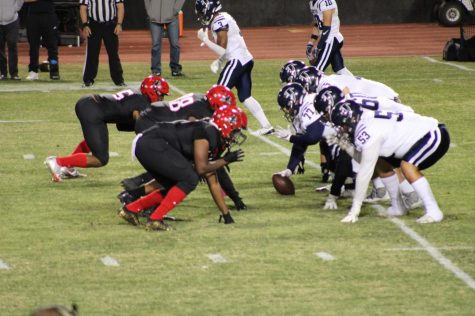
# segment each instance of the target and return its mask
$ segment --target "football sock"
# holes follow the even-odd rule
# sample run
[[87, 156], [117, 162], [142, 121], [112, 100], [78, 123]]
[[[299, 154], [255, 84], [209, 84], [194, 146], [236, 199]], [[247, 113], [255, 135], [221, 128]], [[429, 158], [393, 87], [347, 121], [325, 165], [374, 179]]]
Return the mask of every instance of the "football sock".
[[381, 178], [382, 181], [388, 192], [391, 199], [391, 206], [393, 207], [394, 211], [398, 211], [403, 212], [406, 208], [403, 206], [399, 197], [399, 182], [397, 174], [394, 173], [391, 177]]
[[72, 154], [83, 153], [89, 153], [90, 151], [90, 149], [85, 140], [83, 140], [78, 144], [76, 148], [73, 152]]
[[443, 215], [436, 201], [432, 191], [430, 185], [425, 177], [422, 177], [412, 183], [412, 185], [419, 196], [422, 200], [427, 214], [433, 216], [435, 220], [440, 220], [443, 216]]
[[336, 72], [339, 75], [346, 75], [353, 76], [353, 74], [345, 67], [340, 70]]
[[378, 189], [380, 188], [384, 188], [385, 186], [382, 181], [380, 177], [377, 177], [372, 180], [374, 188]]
[[399, 187], [402, 193], [404, 194], [408, 194], [414, 192], [414, 188], [413, 187], [407, 180], [403, 180], [399, 185]]
[[142, 197], [135, 201], [126, 205], [127, 210], [136, 213], [149, 207], [157, 205], [162, 202], [163, 198], [163, 196], [160, 191], [158, 189]]
[[162, 220], [164, 216], [183, 200], [184, 200], [188, 193], [186, 193], [176, 186], [173, 186], [169, 191], [161, 203], [150, 216], [150, 220]]
[[87, 165], [87, 154], [85, 153], [77, 153], [69, 156], [61, 157], [56, 158], [57, 163], [61, 166], [68, 167], [68, 168], [73, 167], [78, 167], [85, 168]]
[[263, 128], [268, 128], [272, 126], [270, 122], [268, 120], [261, 106], [258, 101], [251, 96], [251, 97], [248, 98], [243, 102], [252, 114], [258, 121]]

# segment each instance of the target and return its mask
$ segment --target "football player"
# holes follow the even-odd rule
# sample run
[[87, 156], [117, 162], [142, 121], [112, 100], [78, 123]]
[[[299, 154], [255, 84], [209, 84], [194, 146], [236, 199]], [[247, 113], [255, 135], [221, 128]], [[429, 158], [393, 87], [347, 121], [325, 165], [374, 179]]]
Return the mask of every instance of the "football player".
[[[211, 65], [211, 69], [213, 73], [217, 73], [221, 70], [218, 81], [218, 85], [226, 86], [231, 89], [237, 87], [239, 101], [244, 104], [258, 121], [261, 127], [256, 133], [258, 135], [265, 135], [269, 134], [273, 131], [273, 127], [267, 118], [259, 102], [251, 96], [252, 80], [251, 75], [254, 64], [253, 57], [247, 47], [238, 25], [232, 16], [225, 12], [222, 12], [222, 6], [219, 0], [196, 0], [195, 5], [195, 12], [203, 26], [197, 33], [199, 40], [219, 56]], [[211, 30], [214, 41], [211, 41], [208, 36], [208, 28]]]
[[[135, 129], [136, 133], [142, 132], [159, 122], [182, 120], [194, 120], [206, 118], [210, 118], [215, 110], [224, 105], [236, 105], [236, 98], [233, 92], [228, 88], [223, 86], [215, 85], [204, 94], [190, 93], [171, 101], [162, 101], [156, 102], [141, 112], [135, 124]], [[123, 179], [122, 184], [126, 190], [118, 195], [119, 199], [123, 202], [131, 202], [159, 187], [157, 182], [153, 181], [153, 175], [146, 173], [133, 178]], [[232, 200], [237, 210], [244, 210], [248, 207], [243, 201], [228, 174], [225, 168], [221, 168], [216, 171], [220, 184], [224, 191]]]
[[121, 218], [134, 225], [139, 225], [138, 213], [152, 206], [156, 207], [145, 226], [145, 230], [170, 230], [169, 226], [163, 222], [164, 216], [188, 196], [187, 195], [195, 189], [201, 177], [205, 177], [214, 200], [220, 211], [225, 224], [235, 223], [224, 201], [220, 185], [217, 179], [215, 171], [229, 164], [243, 159], [244, 154], [241, 149], [234, 151], [229, 150], [220, 158], [224, 150], [229, 148], [234, 144], [241, 145], [245, 138], [241, 131], [247, 127], [247, 119], [243, 111], [234, 106], [224, 105], [214, 112], [210, 121], [201, 120], [191, 121], [161, 122], [139, 134], [134, 140], [134, 153], [142, 165], [165, 189], [158, 189], [131, 203], [124, 205], [119, 214]]
[[333, 71], [337, 74], [353, 75], [344, 65], [344, 61], [341, 52], [344, 38], [340, 32], [340, 21], [338, 15], [338, 8], [335, 0], [311, 0], [309, 3], [311, 12], [314, 18], [315, 23], [311, 33], [310, 40], [307, 44], [306, 53], [309, 62], [322, 72], [331, 64]]
[[44, 162], [50, 171], [54, 182], [59, 182], [66, 178], [79, 176], [77, 172], [74, 168], [77, 167], [83, 168], [100, 167], [107, 165], [109, 158], [109, 144], [107, 124], [114, 123], [119, 131], [134, 131], [135, 121], [138, 117], [140, 112], [144, 110], [153, 102], [161, 100], [169, 93], [169, 85], [165, 79], [156, 75], [151, 75], [143, 80], [139, 91], [128, 89], [120, 91], [114, 94], [94, 95], [88, 95], [83, 97], [76, 103], [75, 110], [83, 131], [84, 139], [76, 148], [71, 155], [61, 157], [49, 156]]
[[284, 112], [284, 116], [292, 125], [296, 133], [294, 136], [289, 130], [276, 127], [274, 135], [293, 144], [290, 157], [286, 169], [277, 173], [285, 177], [289, 177], [295, 173], [299, 164], [303, 159], [306, 150], [309, 145], [313, 145], [319, 142], [323, 137], [334, 133], [334, 129], [324, 123], [321, 119], [321, 115], [314, 109], [314, 99], [317, 94], [308, 94], [300, 84], [294, 82], [286, 85], [279, 91], [277, 98], [280, 109]]
[[279, 74], [280, 79], [281, 83], [285, 83], [284, 84], [292, 82], [296, 79], [301, 69], [302, 69], [306, 66], [304, 62], [297, 60], [290, 60], [282, 66], [281, 70]]
[[443, 215], [435, 199], [429, 184], [421, 171], [431, 166], [444, 156], [450, 146], [450, 139], [449, 134], [444, 124], [440, 124], [436, 119], [409, 112], [399, 113], [379, 110], [375, 111], [362, 111], [359, 105], [351, 101], [337, 103], [331, 114], [331, 121], [337, 126], [341, 127], [341, 137], [331, 137], [327, 140], [331, 143], [336, 143], [350, 154], [359, 164], [359, 168], [356, 178], [356, 186], [352, 206], [347, 216], [343, 218], [342, 222], [353, 223], [357, 221], [368, 185], [376, 166], [379, 174], [391, 197], [391, 207], [386, 210], [386, 216], [400, 216], [406, 214], [407, 210], [400, 198], [399, 191], [399, 180], [392, 168], [400, 167], [405, 177], [413, 187], [423, 202], [425, 214], [416, 221], [422, 224], [439, 222], [443, 220]]

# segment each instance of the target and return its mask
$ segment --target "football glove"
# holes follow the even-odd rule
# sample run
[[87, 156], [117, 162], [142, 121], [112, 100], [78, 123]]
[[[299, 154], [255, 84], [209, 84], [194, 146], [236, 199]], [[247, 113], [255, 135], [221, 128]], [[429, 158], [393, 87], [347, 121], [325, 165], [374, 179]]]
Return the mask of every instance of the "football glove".
[[313, 50], [314, 52], [313, 48], [314, 48], [313, 42], [308, 42], [306, 46], [306, 55], [308, 60], [310, 61], [314, 59]]
[[281, 127], [277, 126], [274, 131], [273, 134], [279, 138], [289, 141], [290, 139], [291, 134], [289, 130]]
[[224, 224], [230, 224], [235, 223], [232, 217], [230, 212], [226, 213], [228, 214], [224, 214], [220, 215], [218, 222], [221, 223], [222, 220], [224, 220]]
[[361, 210], [361, 208], [359, 207], [355, 207], [353, 206], [348, 213], [341, 221], [343, 223], [354, 223], [358, 221], [358, 216]]
[[212, 73], [216, 74], [221, 71], [223, 67], [223, 63], [225, 63], [220, 59], [222, 58], [218, 58], [211, 63], [210, 68]]
[[238, 161], [242, 161], [244, 157], [244, 151], [241, 149], [239, 149], [235, 151], [228, 151], [223, 157], [223, 159], [229, 164]]
[[292, 175], [292, 171], [290, 169], [286, 169], [284, 170], [276, 173], [274, 174], [278, 174], [283, 177], [290, 177]]
[[208, 29], [206, 28], [200, 28], [197, 33], [197, 36], [200, 41], [205, 42], [207, 40], [209, 40], [208, 33]]
[[338, 209], [338, 206], [336, 202], [338, 198], [337, 196], [330, 194], [328, 196], [324, 206], [323, 209], [327, 210], [331, 210]]
[[247, 205], [243, 202], [241, 198], [235, 198], [237, 199], [233, 199], [234, 204], [237, 211], [245, 210], [247, 209]]

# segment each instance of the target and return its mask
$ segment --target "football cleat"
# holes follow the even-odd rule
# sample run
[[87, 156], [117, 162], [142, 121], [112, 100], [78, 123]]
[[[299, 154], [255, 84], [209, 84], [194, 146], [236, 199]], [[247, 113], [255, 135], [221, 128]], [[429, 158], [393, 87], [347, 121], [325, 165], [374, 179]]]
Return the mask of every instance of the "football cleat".
[[52, 181], [55, 182], [61, 182], [62, 180], [61, 174], [62, 176], [61, 167], [57, 164], [56, 159], [56, 157], [54, 156], [50, 156], [49, 158], [48, 156], [44, 162], [44, 163], [49, 170], [50, 170], [52, 177]]
[[150, 231], [168, 231], [173, 230], [173, 229], [170, 225], [166, 224], [163, 220], [150, 220], [146, 223], [145, 228], [145, 230]]
[[118, 215], [118, 216], [126, 221], [131, 224], [135, 226], [139, 226], [140, 224], [140, 222], [137, 214], [132, 212], [127, 209], [125, 205], [119, 210]]
[[428, 212], [423, 216], [417, 219], [416, 222], [420, 224], [427, 224], [441, 222], [443, 219], [443, 215], [441, 211], [439, 210], [438, 210], [434, 212]]
[[365, 203], [372, 203], [389, 201], [390, 199], [389, 195], [386, 189], [387, 188], [374, 188], [374, 186], [371, 192], [363, 201]]
[[378, 215], [385, 217], [399, 217], [407, 214], [407, 209], [400, 210], [396, 209], [391, 206], [385, 210], [380, 212]]
[[412, 209], [423, 206], [422, 199], [420, 199], [420, 198], [415, 191], [407, 194], [401, 194], [401, 196], [404, 206], [408, 209]]
[[258, 136], [263, 136], [272, 134], [274, 132], [274, 128], [271, 126], [269, 127], [264, 127], [253, 132], [252, 134]]
[[69, 179], [82, 177], [86, 177], [88, 175], [80, 173], [76, 168], [61, 167], [61, 178], [64, 179]]
[[26, 80], [32, 80], [30, 81], [37, 80], [39, 79], [38, 73], [33, 71], [30, 71], [27, 77], [26, 76]]

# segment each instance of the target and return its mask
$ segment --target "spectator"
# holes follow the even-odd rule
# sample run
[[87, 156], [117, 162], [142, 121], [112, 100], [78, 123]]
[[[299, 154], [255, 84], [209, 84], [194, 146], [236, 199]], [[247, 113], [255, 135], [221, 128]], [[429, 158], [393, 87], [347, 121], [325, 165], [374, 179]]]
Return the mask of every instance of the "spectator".
[[186, 0], [144, 0], [146, 11], [150, 21], [150, 28], [152, 39], [151, 62], [151, 68], [152, 74], [161, 75], [161, 64], [162, 38], [165, 27], [168, 35], [168, 39], [170, 46], [170, 62], [169, 64], [172, 76], [182, 76], [182, 67], [179, 62], [180, 57], [179, 34], [179, 13], [185, 1]]
[[58, 47], [58, 20], [54, 8], [53, 0], [24, 0], [24, 2], [29, 3], [26, 26], [29, 45], [29, 52], [30, 60], [28, 68], [29, 68], [29, 73], [26, 79], [29, 80], [38, 80], [39, 78], [38, 72], [39, 62], [39, 49], [42, 42], [43, 42], [47, 49], [50, 75], [50, 79], [55, 80], [59, 80]]
[[86, 58], [83, 76], [83, 87], [91, 87], [97, 74], [99, 61], [99, 56], [102, 39], [108, 55], [110, 75], [116, 86], [126, 86], [123, 77], [123, 71], [119, 56], [119, 35], [122, 31], [122, 24], [124, 17], [124, 7], [123, 0], [79, 0], [80, 8], [80, 16], [83, 27], [83, 33], [87, 38]]
[[7, 80], [7, 58], [5, 52], [5, 43], [8, 47], [8, 69], [12, 80], [20, 80], [18, 73], [18, 53], [17, 46], [19, 30], [19, 21], [18, 12], [21, 8], [23, 4], [24, 0], [8, 0], [0, 2], [0, 80]]

